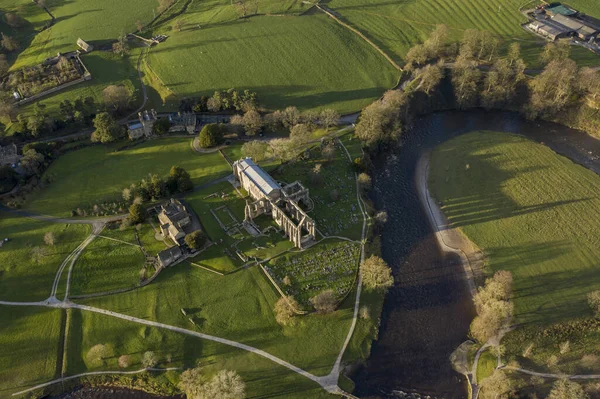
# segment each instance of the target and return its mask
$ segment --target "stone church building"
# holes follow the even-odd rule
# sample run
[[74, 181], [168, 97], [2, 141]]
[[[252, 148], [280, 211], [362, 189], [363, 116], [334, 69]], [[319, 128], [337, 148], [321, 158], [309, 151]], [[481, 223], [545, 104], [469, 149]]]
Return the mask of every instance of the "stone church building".
[[250, 158], [244, 158], [233, 163], [233, 174], [243, 189], [247, 191], [252, 199], [246, 201], [245, 214], [245, 220], [250, 221], [263, 214], [270, 214], [277, 225], [281, 228], [292, 243], [298, 248], [302, 248], [314, 242], [316, 235], [316, 225], [313, 219], [300, 207], [300, 203], [309, 206], [311, 202], [308, 189], [299, 182], [294, 182], [283, 187]]

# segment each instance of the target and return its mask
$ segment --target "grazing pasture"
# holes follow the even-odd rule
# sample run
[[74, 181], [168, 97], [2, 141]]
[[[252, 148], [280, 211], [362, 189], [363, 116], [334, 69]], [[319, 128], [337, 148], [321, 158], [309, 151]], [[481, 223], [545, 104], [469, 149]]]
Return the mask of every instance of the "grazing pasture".
[[88, 207], [108, 201], [120, 200], [122, 190], [146, 177], [151, 173], [167, 176], [172, 165], [179, 165], [189, 172], [194, 184], [201, 184], [230, 173], [230, 168], [218, 152], [207, 154], [199, 154], [193, 151], [190, 144], [190, 139], [170, 138], [145, 142], [125, 150], [117, 151], [119, 144], [110, 146], [92, 146], [65, 154], [56, 160], [43, 175], [51, 180], [47, 187], [33, 195], [26, 205], [26, 209], [53, 215], [70, 215], [71, 211], [79, 207]]
[[[0, 240], [9, 239], [0, 249], [0, 300], [11, 301], [39, 301], [47, 299], [50, 295], [55, 276], [62, 262], [85, 238], [90, 231], [90, 227], [83, 225], [71, 225], [42, 222], [22, 217], [6, 212], [0, 212]], [[45, 233], [52, 233], [55, 239], [55, 245], [49, 245], [44, 242]], [[34, 252], [40, 253], [38, 257], [33, 256]]]
[[514, 292], [515, 318], [517, 323], [553, 323], [591, 314], [586, 302], [586, 294], [600, 288], [600, 177], [591, 171], [558, 155], [548, 148], [519, 136], [484, 131], [471, 133], [444, 143], [433, 152], [430, 168], [430, 188], [452, 225], [461, 229], [488, 257], [490, 273], [500, 270], [508, 270], [514, 275]]
[[57, 377], [61, 373], [57, 365], [58, 355], [61, 350], [61, 310], [26, 307], [9, 307], [3, 306], [0, 310], [0, 360], [4, 366], [0, 370], [0, 398], [10, 398], [12, 393], [26, 389], [32, 385], [44, 383]]
[[199, 29], [192, 23], [194, 15], [186, 17], [188, 24], [181, 32], [174, 32], [168, 40], [150, 51], [147, 64], [171, 93], [179, 97], [205, 95], [212, 95], [215, 90], [225, 90], [230, 88], [249, 89], [258, 93], [260, 104], [267, 108], [274, 109], [292, 105], [305, 109], [309, 108], [332, 107], [341, 112], [355, 111], [366, 105], [396, 84], [399, 74], [383, 57], [355, 34], [337, 24], [324, 14], [312, 11], [300, 17], [285, 17], [261, 16], [219, 24], [210, 24]]
[[[465, 29], [475, 29], [489, 31], [501, 40], [504, 46], [514, 41], [519, 42], [523, 49], [523, 54], [530, 67], [539, 67], [538, 56], [545, 42], [520, 27], [528, 19], [518, 10], [528, 2], [521, 0], [488, 0], [484, 1], [466, 0], [420, 0], [396, 2], [381, 0], [332, 0], [326, 5], [343, 16], [343, 19], [375, 41], [378, 45], [398, 62], [402, 61], [408, 50], [414, 45], [424, 41], [437, 24], [445, 24], [450, 28], [451, 39], [459, 40]], [[573, 47], [573, 58], [583, 65], [600, 65], [600, 56], [578, 47]], [[594, 0], [580, 0], [567, 3], [600, 19], [600, 7]]]

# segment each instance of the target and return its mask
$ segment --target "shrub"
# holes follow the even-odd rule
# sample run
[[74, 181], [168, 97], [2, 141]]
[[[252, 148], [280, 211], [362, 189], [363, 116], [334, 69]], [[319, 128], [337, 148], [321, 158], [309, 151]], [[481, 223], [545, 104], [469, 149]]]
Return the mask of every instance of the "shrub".
[[197, 230], [185, 236], [184, 240], [187, 246], [190, 248], [197, 250], [201, 249], [204, 245], [206, 243], [207, 239], [206, 235], [201, 231]]
[[326, 290], [309, 299], [313, 306], [318, 313], [330, 313], [334, 311], [337, 305], [337, 301], [334, 294], [333, 290]]
[[199, 143], [200, 147], [204, 148], [208, 148], [220, 145], [223, 139], [223, 129], [221, 125], [215, 124], [209, 124], [204, 126], [200, 133], [199, 138]]

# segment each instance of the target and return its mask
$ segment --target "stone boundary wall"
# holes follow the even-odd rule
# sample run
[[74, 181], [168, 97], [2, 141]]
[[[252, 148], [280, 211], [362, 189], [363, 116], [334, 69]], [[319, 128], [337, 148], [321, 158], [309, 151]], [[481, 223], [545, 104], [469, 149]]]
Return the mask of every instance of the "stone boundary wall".
[[78, 79], [64, 84], [45, 91], [37, 94], [33, 96], [20, 101], [15, 104], [17, 106], [22, 106], [37, 100], [46, 96], [76, 85], [88, 81], [92, 79], [91, 73], [90, 75], [89, 72], [82, 77]]

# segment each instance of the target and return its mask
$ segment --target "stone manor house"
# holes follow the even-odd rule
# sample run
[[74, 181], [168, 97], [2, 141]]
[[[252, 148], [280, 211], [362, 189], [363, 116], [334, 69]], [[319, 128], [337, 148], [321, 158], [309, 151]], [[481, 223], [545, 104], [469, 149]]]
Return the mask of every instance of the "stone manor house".
[[299, 205], [301, 203], [308, 206], [312, 203], [309, 196], [309, 190], [303, 186], [300, 182], [296, 182], [282, 186], [250, 158], [244, 158], [233, 163], [233, 174], [243, 189], [247, 191], [252, 199], [246, 201], [245, 214], [245, 220], [249, 222], [263, 214], [270, 214], [278, 226], [282, 228], [287, 237], [296, 247], [301, 248], [308, 246], [315, 241], [316, 224]]
[[21, 157], [18, 153], [17, 147], [15, 144], [11, 144], [4, 147], [0, 146], [0, 166], [17, 163]]

